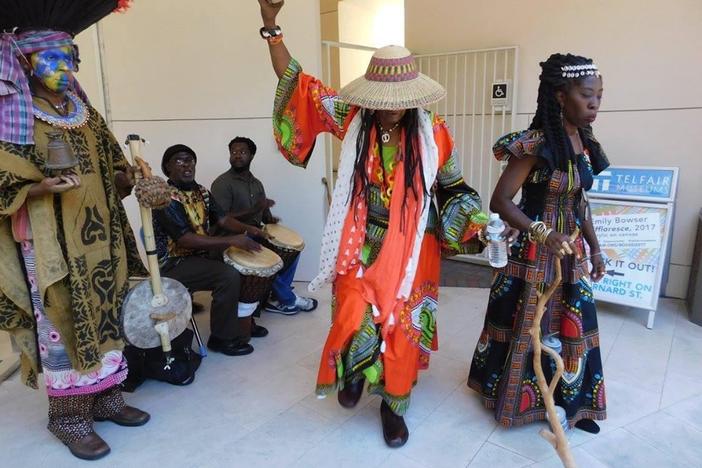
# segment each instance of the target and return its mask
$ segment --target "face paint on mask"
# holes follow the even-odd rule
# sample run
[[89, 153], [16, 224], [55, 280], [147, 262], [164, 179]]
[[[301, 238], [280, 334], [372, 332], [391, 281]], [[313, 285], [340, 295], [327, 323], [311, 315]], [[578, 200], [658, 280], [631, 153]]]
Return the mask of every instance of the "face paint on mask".
[[73, 48], [68, 46], [57, 48], [53, 48], [34, 53], [30, 58], [31, 64], [35, 75], [45, 88], [55, 93], [62, 93], [66, 91], [72, 78], [72, 74], [75, 68]]

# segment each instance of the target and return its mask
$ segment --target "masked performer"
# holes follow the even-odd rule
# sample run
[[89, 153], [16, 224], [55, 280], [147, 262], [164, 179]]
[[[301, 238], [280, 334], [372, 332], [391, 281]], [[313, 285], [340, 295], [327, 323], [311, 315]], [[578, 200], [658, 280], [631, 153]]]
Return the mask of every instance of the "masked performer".
[[144, 272], [121, 200], [130, 193], [134, 174], [102, 117], [89, 104], [73, 74], [78, 69], [78, 53], [73, 36], [117, 8], [126, 10], [127, 2], [99, 0], [0, 0], [0, 30], [6, 31], [0, 37], [0, 252], [0, 329], [10, 331], [21, 351], [22, 378], [27, 385], [37, 389], [41, 371], [49, 402], [49, 429], [77, 458], [96, 459], [108, 454], [111, 448], [94, 432], [93, 421], [109, 420], [123, 426], [140, 426], [149, 420], [149, 414], [125, 404], [118, 386], [128, 373], [122, 354], [123, 343], [120, 331], [120, 312], [130, 274]]

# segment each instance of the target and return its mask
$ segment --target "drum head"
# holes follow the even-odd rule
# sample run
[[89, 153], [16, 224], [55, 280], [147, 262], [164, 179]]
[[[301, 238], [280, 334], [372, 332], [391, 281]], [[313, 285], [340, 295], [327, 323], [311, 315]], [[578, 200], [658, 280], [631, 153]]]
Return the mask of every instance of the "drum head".
[[169, 329], [169, 336], [172, 340], [184, 331], [191, 317], [192, 305], [190, 293], [180, 282], [167, 278], [162, 278], [163, 291], [168, 300], [167, 305], [160, 307], [152, 307], [151, 302], [153, 294], [149, 280], [142, 281], [128, 293], [122, 308], [122, 323], [125, 339], [134, 346], [144, 349], [152, 348], [161, 346], [160, 336], [154, 328], [154, 321], [149, 315], [154, 314], [161, 314], [176, 313], [175, 317], [167, 322]]
[[276, 253], [269, 249], [262, 246], [260, 251], [254, 251], [250, 252], [234, 247], [228, 248], [224, 253], [224, 261], [244, 274], [268, 277], [281, 269], [283, 264], [282, 259]]
[[263, 229], [273, 237], [268, 241], [272, 244], [284, 248], [301, 251], [304, 249], [304, 241], [300, 235], [291, 229], [279, 224], [266, 224]]

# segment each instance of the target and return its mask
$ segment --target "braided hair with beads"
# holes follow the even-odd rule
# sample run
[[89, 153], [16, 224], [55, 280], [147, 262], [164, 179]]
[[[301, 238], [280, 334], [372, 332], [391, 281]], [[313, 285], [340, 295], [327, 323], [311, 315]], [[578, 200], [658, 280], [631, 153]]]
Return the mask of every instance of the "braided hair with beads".
[[[529, 128], [533, 130], [542, 130], [547, 148], [552, 154], [555, 166], [562, 170], [567, 170], [569, 161], [575, 161], [576, 155], [563, 124], [562, 110], [556, 96], [558, 91], [565, 92], [593, 73], [570, 73], [566, 70], [577, 70], [581, 69], [596, 70], [591, 59], [577, 55], [556, 53], [551, 55], [546, 61], [540, 63], [542, 70], [538, 92], [536, 113]], [[592, 128], [588, 126], [579, 130], [584, 145], [590, 153], [593, 160], [593, 166], [597, 166], [606, 161], [606, 156], [592, 133]]]

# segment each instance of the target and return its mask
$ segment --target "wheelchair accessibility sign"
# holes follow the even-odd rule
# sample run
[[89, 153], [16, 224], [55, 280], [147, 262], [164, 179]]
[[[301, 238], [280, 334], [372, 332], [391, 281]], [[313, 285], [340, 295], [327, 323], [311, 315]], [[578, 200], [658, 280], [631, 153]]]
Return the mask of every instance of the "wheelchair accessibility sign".
[[511, 106], [511, 82], [508, 80], [504, 81], [497, 81], [492, 83], [491, 96], [491, 101], [492, 107], [506, 110], [510, 110]]

